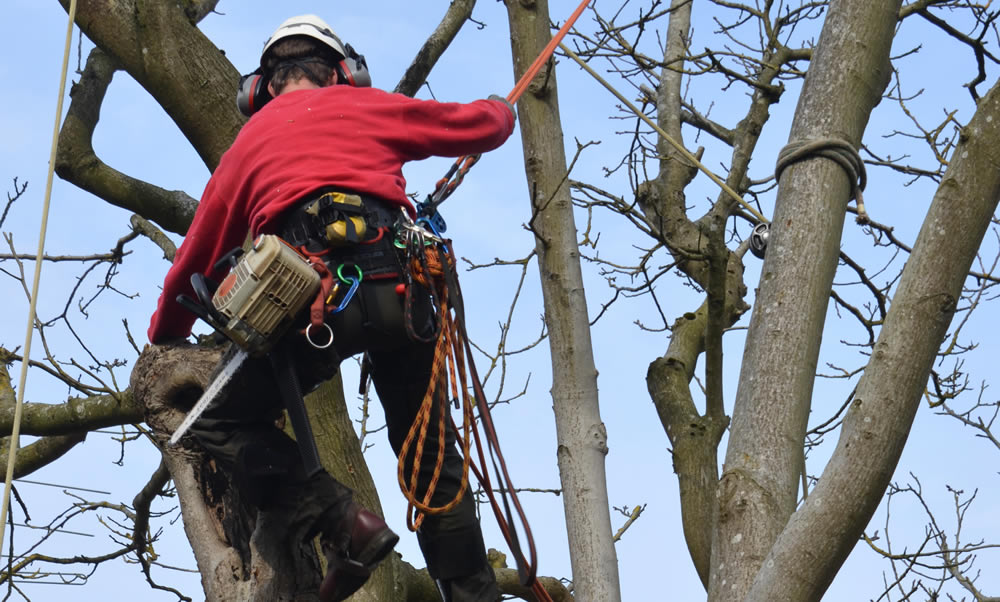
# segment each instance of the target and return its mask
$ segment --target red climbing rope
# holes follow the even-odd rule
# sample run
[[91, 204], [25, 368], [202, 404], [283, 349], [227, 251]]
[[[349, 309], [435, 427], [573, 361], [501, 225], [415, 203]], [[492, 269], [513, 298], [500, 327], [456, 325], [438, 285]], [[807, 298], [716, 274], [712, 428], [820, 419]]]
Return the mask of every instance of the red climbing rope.
[[552, 54], [557, 46], [565, 36], [589, 3], [591, 0], [583, 0], [569, 18], [525, 72], [519, 80], [511, 92], [506, 97], [507, 101], [513, 104], [517, 102], [520, 97], [527, 88], [531, 80], [535, 77], [542, 67]]
[[[530, 83], [549, 59], [556, 48], [585, 9], [591, 0], [582, 0], [580, 4], [532, 63], [518, 81], [510, 93], [506, 96], [506, 100], [513, 105], [517, 102]], [[426, 202], [421, 204], [421, 209], [429, 214], [436, 213], [436, 206], [445, 200], [461, 183], [465, 175], [479, 159], [480, 155], [469, 155], [458, 158], [455, 163], [448, 171], [436, 184], [435, 189]]]

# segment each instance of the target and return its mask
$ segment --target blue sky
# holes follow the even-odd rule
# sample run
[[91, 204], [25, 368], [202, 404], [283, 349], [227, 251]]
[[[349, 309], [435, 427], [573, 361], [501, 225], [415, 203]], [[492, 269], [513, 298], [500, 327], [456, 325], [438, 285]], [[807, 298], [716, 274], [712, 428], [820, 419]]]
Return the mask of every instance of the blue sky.
[[[649, 400], [644, 379], [648, 364], [667, 348], [665, 336], [637, 329], [634, 320], [655, 321], [647, 299], [620, 302], [593, 330], [603, 415], [609, 433], [608, 482], [613, 507], [645, 506], [645, 512], [617, 545], [624, 600], [646, 600], [665, 587], [677, 601], [705, 599], [683, 545], [676, 487], [666, 437]], [[13, 232], [18, 252], [34, 252], [52, 128], [66, 16], [55, 0], [11, 0], [5, 6], [6, 23], [31, 25], [11, 28], [3, 38], [0, 74], [9, 83], [0, 112], [0, 180], [10, 192], [14, 176], [30, 185], [2, 230]], [[330, 3], [317, 1], [251, 2], [226, 1], [200, 25], [243, 73], [255, 67], [261, 45], [276, 25], [292, 14], [314, 12], [328, 20], [341, 36], [367, 57], [375, 86], [392, 89], [447, 4], [386, 1], [353, 4], [331, 12]], [[113, 167], [162, 187], [198, 197], [210, 174], [161, 110], [126, 74], [118, 73], [110, 89], [95, 138], [96, 153]], [[534, 243], [522, 226], [529, 218], [520, 142], [515, 135], [504, 147], [486, 155], [443, 209], [458, 252], [478, 263], [525, 257]], [[998, 476], [982, 464], [994, 465], [997, 452], [948, 419], [935, 416], [924, 405], [896, 476], [903, 482], [916, 472], [945, 524], [952, 519], [947, 485], [981, 494], [966, 519], [970, 539], [1000, 539], [1000, 525], [988, 512], [996, 500]], [[526, 395], [498, 408], [496, 418], [514, 481], [519, 487], [558, 488], [547, 354], [544, 346], [512, 358], [503, 377], [510, 397], [530, 379]], [[508, 92], [513, 86], [505, 12], [501, 3], [482, 1], [473, 15], [485, 28], [466, 27], [430, 77], [430, 88], [438, 99], [462, 101]], [[574, 175], [627, 195], [627, 185], [613, 179], [601, 181], [600, 166], [615, 163], [629, 140], [612, 135], [623, 123], [610, 118], [616, 101], [568, 61], [561, 61], [558, 71], [564, 139], [570, 157], [578, 142], [603, 141], [583, 154]], [[116, 282], [119, 289], [138, 298], [104, 303], [73, 323], [101, 357], [135, 358], [124, 342], [123, 317], [141, 343], [167, 264], [149, 242], [138, 241]], [[64, 459], [31, 478], [112, 492], [108, 499], [129, 502], [157, 464], [155, 453], [147, 444], [130, 444], [121, 467], [116, 465], [121, 448], [109, 434], [93, 434]], [[65, 254], [104, 251], [128, 231], [128, 215], [56, 179], [47, 250]], [[907, 91], [926, 90], [914, 103], [933, 121], [945, 107], [961, 108], [966, 119], [972, 106], [960, 84], [971, 79], [971, 55], [948, 44], [904, 62]], [[484, 348], [495, 347], [519, 274], [510, 267], [470, 272], [462, 276], [473, 336]], [[933, 191], [883, 171], [870, 171], [866, 198], [874, 220], [896, 223], [899, 235], [910, 243]], [[152, 600], [170, 600], [171, 595], [149, 591], [136, 565], [103, 566], [86, 586], [27, 585], [31, 599], [117, 600], [123, 591]], [[542, 574], [570, 577], [561, 500], [549, 493], [524, 496], [538, 543]], [[886, 566], [860, 545], [825, 597], [829, 600], [859, 600], [877, 596]], [[376, 445], [367, 452], [389, 522], [404, 531], [402, 498], [395, 483], [394, 460], [381, 432], [367, 438]], [[751, 178], [765, 178], [786, 138], [797, 91], [793, 84], [774, 112], [751, 168]], [[532, 267], [519, 303], [510, 347], [532, 343], [542, 324], [537, 274]], [[8, 277], [0, 280], [6, 299], [0, 341], [6, 348], [22, 344], [28, 302]], [[58, 489], [23, 483], [18, 487], [30, 507], [34, 524], [43, 524], [68, 503]], [[49, 317], [61, 309], [73, 268], [44, 266], [40, 315]], [[640, 243], [623, 223], [601, 221], [602, 257], [625, 257]], [[57, 535], [48, 552], [59, 555], [84, 544], [91, 553], [110, 548], [104, 528], [92, 522], [78, 529], [96, 536]], [[690, 92], [715, 101], [712, 116], [732, 126], [748, 102], [742, 93], [697, 88]], [[874, 113], [867, 138], [878, 148], [891, 149], [896, 142], [877, 135], [904, 126], [891, 102], [883, 102]], [[410, 191], [425, 194], [452, 163], [442, 159], [407, 166]], [[660, 294], [668, 320], [697, 307], [698, 299], [674, 277]], [[820, 379], [816, 385], [814, 422], [821, 422], [846, 396], [846, 383]], [[194, 568], [179, 525], [172, 526], [157, 550], [166, 564]], [[973, 336], [981, 346], [965, 365], [975, 384], [988, 376], [997, 345], [983, 336]], [[848, 326], [827, 331], [820, 362], [861, 363], [856, 356], [846, 356], [838, 340], [858, 335]], [[27, 386], [27, 401], [58, 403], [66, 399], [66, 388], [34, 374]], [[742, 331], [727, 336], [726, 402], [733, 400], [742, 348]], [[592, 315], [609, 294], [600, 273], [588, 267], [586, 279]], [[192, 575], [158, 569], [157, 578], [197, 598], [198, 584]], [[924, 26], [906, 24], [896, 45], [943, 42]], [[729, 157], [703, 135], [696, 143], [706, 145], [706, 163], [716, 170]], [[859, 228], [848, 222], [843, 246], [860, 254], [867, 247]], [[405, 535], [398, 548], [407, 561], [423, 565], [413, 535]], [[970, 333], [990, 333], [997, 324], [986, 308], [969, 327]], [[706, 178], [699, 178], [688, 194], [693, 203], [716, 195]], [[560, 21], [573, 10], [576, 2], [550, 1], [550, 13]], [[345, 390], [356, 390], [358, 375], [352, 362], [344, 362]], [[501, 540], [486, 515], [487, 545], [500, 547]], [[820, 473], [825, 449], [810, 457], [810, 474]], [[748, 258], [748, 287], [755, 287], [757, 264]], [[707, 36], [713, 25], [699, 20], [694, 34]], [[486, 388], [496, 392], [499, 378], [495, 373]], [[1000, 589], [997, 575], [983, 577], [992, 580], [994, 596]], [[626, 519], [614, 512], [614, 529]], [[880, 513], [869, 531], [882, 528]], [[902, 521], [905, 509], [898, 509], [892, 519]], [[910, 529], [922, 534], [922, 519]], [[30, 539], [22, 528], [16, 542]], [[594, 28], [585, 14], [583, 28]], [[117, 378], [127, 380], [128, 367]]]

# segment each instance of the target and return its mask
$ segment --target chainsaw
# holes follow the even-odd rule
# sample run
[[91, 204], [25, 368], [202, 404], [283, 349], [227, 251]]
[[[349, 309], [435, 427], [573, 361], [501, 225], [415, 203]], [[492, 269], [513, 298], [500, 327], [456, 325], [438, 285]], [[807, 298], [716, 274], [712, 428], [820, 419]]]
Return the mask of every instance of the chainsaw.
[[322, 468], [302, 398], [302, 391], [290, 354], [286, 348], [275, 349], [294, 320], [319, 290], [321, 277], [300, 253], [276, 235], [262, 235], [255, 239], [249, 252], [244, 253], [241, 247], [227, 253], [214, 267], [217, 272], [228, 264], [231, 269], [220, 284], [199, 273], [191, 275], [191, 283], [198, 301], [182, 294], [176, 298], [179, 303], [209, 324], [219, 333], [234, 342], [240, 349], [221, 369], [171, 437], [170, 444], [175, 444], [210, 406], [247, 358], [268, 356], [272, 364], [279, 389], [295, 433], [307, 474], [312, 475]]
[[254, 242], [250, 251], [244, 254], [240, 247], [229, 252], [215, 266], [216, 272], [229, 263], [231, 270], [221, 283], [216, 284], [202, 274], [192, 274], [191, 280], [198, 302], [185, 295], [179, 295], [177, 301], [254, 357], [264, 356], [283, 335], [295, 317], [316, 294], [320, 286], [320, 276], [300, 253], [276, 235], [260, 235]]

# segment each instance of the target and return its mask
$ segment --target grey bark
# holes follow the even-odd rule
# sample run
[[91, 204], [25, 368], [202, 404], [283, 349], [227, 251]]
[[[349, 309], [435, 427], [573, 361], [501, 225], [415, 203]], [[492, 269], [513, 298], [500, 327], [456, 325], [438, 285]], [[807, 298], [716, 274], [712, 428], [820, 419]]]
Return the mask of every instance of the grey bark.
[[[640, 190], [639, 201], [650, 224], [670, 248], [681, 269], [704, 288], [708, 299], [695, 311], [689, 312], [674, 322], [667, 353], [650, 364], [647, 374], [647, 387], [672, 445], [673, 470], [677, 475], [681, 498], [682, 520], [688, 550], [706, 590], [710, 571], [711, 547], [718, 502], [718, 445], [730, 421], [724, 410], [722, 384], [722, 339], [724, 330], [736, 323], [747, 309], [742, 263], [744, 250], [729, 251], [721, 237], [725, 229], [724, 221], [739, 210], [737, 203], [722, 190], [709, 212], [693, 223], [688, 217], [683, 190], [695, 172], [671, 146], [661, 139], [658, 149], [663, 158], [658, 178]], [[779, 30], [769, 29], [770, 38], [763, 40], [764, 65], [754, 79], [750, 104], [738, 127], [730, 130], [682, 109], [682, 72], [693, 3], [677, 0], [671, 6], [669, 31], [657, 99], [658, 123], [669, 134], [681, 141], [681, 123], [689, 123], [706, 132], [725, 132], [721, 138], [733, 148], [726, 183], [736, 191], [745, 192], [749, 165], [772, 106], [781, 96], [783, 87], [774, 83], [785, 64], [799, 53], [780, 44]], [[703, 415], [696, 408], [690, 388], [699, 356], [705, 353], [706, 405]], [[685, 260], [689, 257], [704, 257], [708, 260]]]
[[394, 90], [396, 92], [413, 97], [424, 83], [431, 70], [437, 61], [457, 35], [466, 21], [470, 18], [476, 3], [475, 0], [453, 0], [437, 28], [427, 38]]
[[859, 383], [833, 455], [808, 499], [792, 517], [769, 553], [745, 600], [756, 602], [779, 599], [791, 602], [819, 600], [859, 539], [889, 483], [909, 433], [937, 353], [949, 327], [967, 275], [1000, 200], [1000, 149], [995, 142], [1000, 138], [1000, 85], [995, 85], [979, 103], [977, 111], [962, 133], [908, 260], [868, 365]]
[[[851, 185], [844, 169], [827, 159], [811, 159], [789, 166], [781, 180], [755, 308], [750, 322], [724, 468], [720, 484], [719, 513], [713, 542], [709, 600], [742, 600], [774, 541], [795, 509], [799, 476], [803, 467], [803, 444], [825, 314], [838, 258], [840, 241]], [[889, 50], [901, 1], [849, 2], [836, 0], [832, 2], [795, 112], [790, 141], [837, 137], [858, 147], [871, 111], [879, 101], [889, 76]]]
[[[613, 543], [607, 491], [605, 457], [608, 452], [607, 433], [599, 412], [597, 382], [572, 204], [567, 179], [567, 166], [562, 140], [554, 62], [547, 63], [518, 102], [519, 117], [532, 215], [531, 226], [535, 236], [550, 348], [553, 380], [552, 393], [557, 435], [557, 455], [561, 479], [575, 594], [580, 600], [610, 602], [620, 599], [617, 558]], [[550, 39], [547, 1], [507, 0], [515, 78], [519, 79]]]

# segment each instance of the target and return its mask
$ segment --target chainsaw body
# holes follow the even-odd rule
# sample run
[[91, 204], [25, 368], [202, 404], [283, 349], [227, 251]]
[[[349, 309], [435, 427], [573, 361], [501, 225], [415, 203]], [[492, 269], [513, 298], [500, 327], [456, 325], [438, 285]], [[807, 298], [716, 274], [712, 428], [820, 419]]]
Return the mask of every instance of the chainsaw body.
[[201, 274], [192, 275], [192, 284], [201, 304], [193, 304], [190, 299], [177, 299], [205, 320], [217, 330], [254, 356], [260, 356], [268, 352], [285, 332], [294, 319], [316, 294], [320, 286], [320, 276], [302, 255], [276, 235], [261, 235], [254, 242], [252, 249], [245, 254], [231, 253], [226, 258], [232, 265], [230, 272], [217, 287]]

